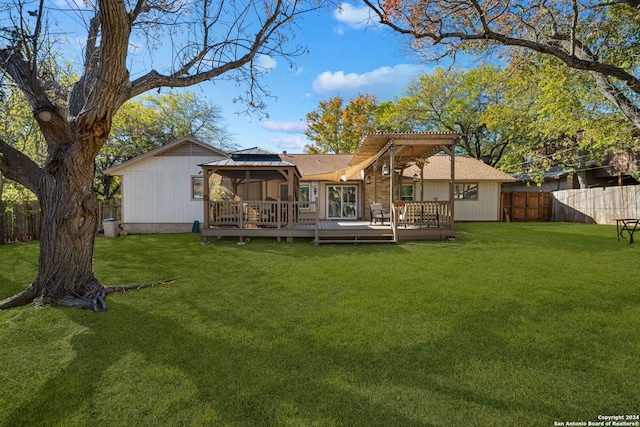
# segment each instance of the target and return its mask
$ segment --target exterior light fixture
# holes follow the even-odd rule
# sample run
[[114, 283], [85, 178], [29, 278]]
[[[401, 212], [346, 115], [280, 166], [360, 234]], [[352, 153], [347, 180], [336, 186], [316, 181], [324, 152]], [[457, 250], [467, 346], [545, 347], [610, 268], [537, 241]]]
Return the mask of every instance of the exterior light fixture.
[[417, 182], [420, 181], [420, 177], [418, 173], [415, 173], [412, 178], [413, 180], [413, 182]]
[[366, 184], [370, 185], [371, 183], [371, 178], [372, 177], [368, 176], [366, 178]]
[[382, 167], [382, 175], [385, 176], [389, 176], [390, 172], [389, 166], [385, 162]]

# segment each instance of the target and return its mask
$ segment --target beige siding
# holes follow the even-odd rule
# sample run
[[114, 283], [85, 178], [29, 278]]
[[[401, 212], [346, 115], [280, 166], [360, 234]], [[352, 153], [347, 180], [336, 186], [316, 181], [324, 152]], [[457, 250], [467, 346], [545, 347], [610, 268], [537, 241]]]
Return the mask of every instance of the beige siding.
[[[500, 217], [499, 213], [500, 207], [500, 183], [491, 181], [480, 181], [478, 184], [478, 200], [457, 200], [455, 203], [455, 221], [497, 221]], [[441, 201], [449, 200], [449, 182], [429, 182], [425, 184], [424, 194], [425, 200], [432, 200], [436, 198]]]

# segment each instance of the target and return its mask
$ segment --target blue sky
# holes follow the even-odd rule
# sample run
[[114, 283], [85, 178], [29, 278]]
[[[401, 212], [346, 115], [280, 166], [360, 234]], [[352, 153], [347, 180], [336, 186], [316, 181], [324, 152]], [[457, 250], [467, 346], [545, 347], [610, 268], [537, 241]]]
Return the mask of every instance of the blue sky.
[[262, 81], [276, 99], [268, 99], [267, 118], [237, 116], [233, 112], [239, 108], [231, 101], [237, 94], [238, 88], [207, 84], [201, 86], [210, 101], [222, 107], [230, 130], [234, 135], [234, 142], [244, 148], [257, 146], [277, 152], [285, 150], [292, 153], [301, 153], [305, 144], [310, 143], [305, 135], [305, 115], [318, 107], [319, 102], [340, 95], [345, 101], [362, 93], [377, 95], [378, 101], [391, 100], [400, 95], [411, 80], [426, 69], [406, 50], [407, 40], [387, 29], [365, 24], [369, 13], [365, 7], [343, 3], [341, 8], [328, 13], [308, 15], [299, 23], [303, 31], [296, 41], [308, 47], [308, 54], [294, 59], [296, 67], [292, 68], [282, 59], [271, 62], [272, 68]]
[[[362, 3], [343, 3], [336, 10], [306, 14], [298, 24], [300, 28], [296, 35], [295, 43], [308, 47], [308, 54], [293, 58], [296, 67], [291, 67], [285, 59], [261, 58], [269, 71], [261, 81], [275, 98], [267, 98], [266, 118], [234, 114], [243, 108], [233, 100], [243, 93], [244, 88], [222, 80], [203, 84], [191, 90], [211, 103], [220, 106], [230, 133], [234, 135], [234, 143], [243, 148], [260, 147], [277, 152], [301, 153], [305, 144], [309, 143], [305, 135], [305, 115], [318, 107], [319, 102], [340, 95], [346, 102], [360, 93], [375, 95], [379, 101], [391, 100], [400, 95], [414, 77], [429, 70], [408, 51], [408, 39], [388, 29], [376, 26], [369, 18], [369, 10]], [[68, 59], [79, 64], [82, 60], [82, 49], [86, 36], [86, 21], [91, 14], [68, 12], [74, 3], [81, 4], [81, 0], [53, 0], [51, 11], [67, 10], [66, 16], [53, 24], [67, 37]], [[143, 43], [138, 44], [134, 41], [131, 48], [130, 66], [133, 79], [155, 67], [161, 72], [171, 58], [168, 44], [155, 51], [149, 51]]]

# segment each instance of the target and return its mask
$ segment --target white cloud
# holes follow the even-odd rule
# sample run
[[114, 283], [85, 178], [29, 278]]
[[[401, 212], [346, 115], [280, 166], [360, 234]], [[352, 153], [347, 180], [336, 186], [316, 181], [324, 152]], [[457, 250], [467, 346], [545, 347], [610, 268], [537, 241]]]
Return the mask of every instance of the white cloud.
[[87, 5], [86, 5], [84, 0], [55, 0], [54, 3], [57, 7], [68, 7], [72, 6], [79, 9], [83, 10], [87, 8]]
[[341, 71], [334, 72], [326, 71], [316, 77], [312, 84], [313, 89], [316, 94], [324, 96], [335, 94], [340, 94], [345, 95], [359, 93], [373, 93], [381, 97], [382, 94], [388, 95], [389, 91], [397, 92], [404, 89], [411, 80], [420, 72], [420, 68], [414, 65], [404, 64], [400, 64], [393, 67], [382, 67], [369, 72], [360, 74]]
[[269, 139], [268, 143], [283, 150], [291, 150], [291, 152], [299, 153], [303, 151], [304, 147], [308, 142], [304, 139], [299, 137], [290, 137], [288, 138], [279, 138]]
[[[377, 27], [378, 25], [373, 13], [368, 6], [362, 6], [358, 7], [345, 2], [339, 5], [337, 9], [334, 10], [333, 15], [334, 19], [352, 28], [358, 29], [368, 27]], [[344, 34], [344, 28], [340, 27], [336, 30], [339, 34]]]
[[293, 133], [303, 133], [306, 131], [307, 127], [306, 123], [302, 122], [270, 122], [261, 122], [260, 126], [270, 131], [278, 132]]
[[263, 71], [267, 71], [272, 70], [276, 68], [277, 64], [276, 60], [272, 57], [267, 55], [259, 55], [258, 57], [257, 55], [255, 62], [254, 61], [254, 66], [261, 69]]

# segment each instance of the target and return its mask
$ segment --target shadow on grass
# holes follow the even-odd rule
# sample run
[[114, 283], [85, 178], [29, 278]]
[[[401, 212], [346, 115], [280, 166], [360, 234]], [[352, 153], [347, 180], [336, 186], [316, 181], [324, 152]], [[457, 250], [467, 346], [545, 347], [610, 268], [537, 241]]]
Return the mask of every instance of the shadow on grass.
[[[198, 389], [194, 399], [188, 403], [192, 419], [176, 419], [177, 415], [165, 414], [165, 425], [208, 424], [195, 411], [204, 408], [211, 412], [216, 425], [340, 425], [419, 426], [442, 425], [443, 417], [450, 411], [447, 421], [474, 422], [461, 412], [454, 415], [456, 409], [465, 408], [483, 424], [497, 417], [500, 421], [525, 422], [532, 420], [526, 416], [546, 417], [558, 411], [538, 400], [506, 395], [491, 389], [469, 387], [451, 375], [465, 371], [460, 369], [471, 357], [476, 360], [493, 359], [507, 346], [493, 330], [505, 322], [512, 310], [498, 309], [475, 314], [471, 324], [463, 319], [443, 338], [398, 348], [359, 349], [343, 344], [329, 344], [317, 339], [311, 330], [288, 336], [268, 338], [262, 342], [249, 341], [241, 342], [221, 335], [194, 333], [170, 318], [150, 314], [110, 301], [111, 311], [103, 316], [77, 311], [68, 311], [69, 318], [91, 331], [74, 337], [71, 342], [75, 357], [59, 374], [45, 383], [39, 393], [12, 412], [4, 425], [69, 425], [81, 410], [110, 414], [114, 425], [126, 425], [116, 410], [94, 400], [101, 389], [107, 386], [104, 372], [132, 353], [140, 355], [146, 364], [171, 367], [186, 376]], [[154, 390], [148, 390], [149, 396], [127, 396], [128, 399], [154, 399]], [[233, 328], [256, 328], [249, 323], [228, 325]]]

